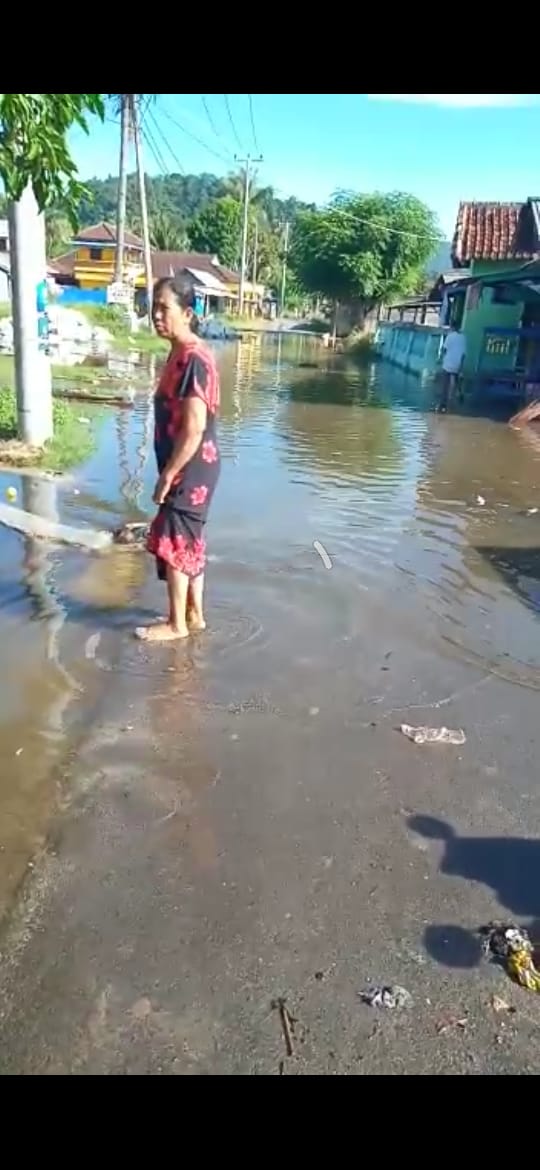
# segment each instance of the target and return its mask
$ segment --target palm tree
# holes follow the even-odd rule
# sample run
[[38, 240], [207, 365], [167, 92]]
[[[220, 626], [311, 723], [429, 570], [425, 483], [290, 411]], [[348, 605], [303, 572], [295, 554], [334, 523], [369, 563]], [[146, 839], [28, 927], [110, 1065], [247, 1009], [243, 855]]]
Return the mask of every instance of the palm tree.
[[[187, 250], [188, 244], [188, 239], [186, 231], [181, 221], [173, 216], [166, 210], [161, 209], [152, 214], [150, 225], [150, 236], [152, 247], [159, 251], [176, 252]], [[141, 219], [137, 218], [131, 220], [130, 226], [135, 233], [140, 235], [143, 229]]]

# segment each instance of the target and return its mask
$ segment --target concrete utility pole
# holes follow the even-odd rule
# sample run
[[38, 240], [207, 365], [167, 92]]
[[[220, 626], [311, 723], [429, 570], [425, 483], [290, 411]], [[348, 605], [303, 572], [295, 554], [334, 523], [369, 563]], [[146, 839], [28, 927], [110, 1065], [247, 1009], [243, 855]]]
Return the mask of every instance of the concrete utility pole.
[[149, 328], [152, 329], [153, 272], [146, 188], [146, 179], [143, 161], [139, 114], [136, 95], [130, 95], [132, 99], [131, 117], [133, 129], [138, 174], [143, 234], [147, 296]]
[[252, 277], [254, 286], [256, 286], [258, 282], [258, 258], [259, 236], [259, 223], [256, 219], [255, 226], [254, 248], [253, 263], [253, 277]]
[[46, 249], [44, 216], [40, 215], [32, 187], [29, 184], [19, 201], [10, 204], [8, 214], [9, 221], [16, 387], [19, 438], [27, 444], [40, 448], [53, 434], [52, 388], [51, 367], [48, 355], [40, 348], [38, 329], [38, 285], [46, 279]]
[[240, 158], [235, 156], [237, 162], [245, 166], [244, 203], [244, 212], [242, 246], [241, 277], [239, 295], [239, 316], [243, 314], [245, 299], [245, 289], [247, 277], [248, 238], [249, 222], [250, 184], [251, 186], [251, 166], [262, 163], [264, 160], [262, 156], [258, 158], [253, 158], [250, 154], [245, 158]]
[[117, 209], [116, 246], [115, 271], [115, 282], [121, 284], [123, 280], [127, 199], [128, 165], [128, 157], [130, 120], [129, 95], [121, 94], [121, 133], [119, 179], [118, 201]]
[[288, 221], [285, 225], [284, 255], [283, 260], [282, 285], [281, 292], [281, 315], [284, 316], [287, 283], [288, 267], [288, 260], [290, 236], [290, 224]]

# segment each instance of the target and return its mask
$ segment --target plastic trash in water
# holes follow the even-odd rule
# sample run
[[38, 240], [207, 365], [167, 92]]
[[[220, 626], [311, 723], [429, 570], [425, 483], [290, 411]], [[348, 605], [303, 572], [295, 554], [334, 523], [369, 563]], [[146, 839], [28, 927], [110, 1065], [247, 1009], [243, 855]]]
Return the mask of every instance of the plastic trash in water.
[[462, 730], [451, 730], [446, 728], [434, 729], [426, 727], [414, 728], [407, 725], [402, 725], [401, 730], [403, 735], [413, 743], [419, 746], [437, 744], [456, 746], [462, 746], [466, 744], [467, 740], [466, 733]]
[[8, 487], [5, 494], [8, 501], [13, 503], [17, 501], [18, 497], [18, 493], [16, 488], [12, 487]]

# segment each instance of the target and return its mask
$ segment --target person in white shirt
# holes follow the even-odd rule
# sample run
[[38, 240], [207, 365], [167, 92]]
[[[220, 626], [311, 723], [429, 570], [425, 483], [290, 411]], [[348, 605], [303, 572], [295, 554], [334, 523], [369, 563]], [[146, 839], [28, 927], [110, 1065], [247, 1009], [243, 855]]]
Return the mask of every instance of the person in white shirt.
[[443, 386], [439, 408], [440, 412], [446, 412], [451, 404], [464, 364], [466, 356], [466, 340], [464, 335], [458, 327], [453, 325], [444, 342], [442, 354]]

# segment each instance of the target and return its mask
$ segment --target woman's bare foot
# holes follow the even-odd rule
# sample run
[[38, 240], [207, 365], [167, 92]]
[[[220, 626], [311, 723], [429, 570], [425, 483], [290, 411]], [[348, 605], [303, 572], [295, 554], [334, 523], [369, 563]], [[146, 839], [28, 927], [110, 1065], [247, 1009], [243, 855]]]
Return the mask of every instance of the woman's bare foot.
[[187, 612], [187, 625], [191, 633], [203, 632], [207, 629], [207, 624], [203, 614], [195, 610], [192, 609]]
[[136, 639], [140, 641], [154, 644], [167, 643], [189, 638], [189, 631], [187, 627], [175, 627], [169, 622], [165, 621], [150, 627], [140, 627], [135, 632]]

